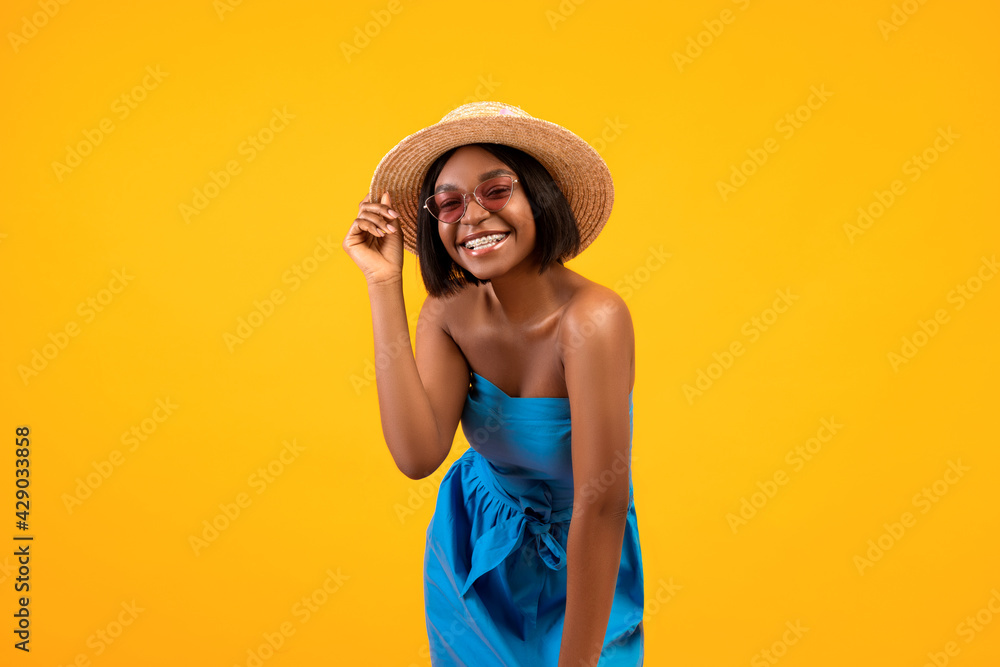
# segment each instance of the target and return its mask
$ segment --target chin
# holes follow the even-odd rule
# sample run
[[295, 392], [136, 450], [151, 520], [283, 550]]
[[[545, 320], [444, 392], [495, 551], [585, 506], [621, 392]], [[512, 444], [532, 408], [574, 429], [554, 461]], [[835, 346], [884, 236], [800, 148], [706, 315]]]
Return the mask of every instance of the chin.
[[462, 257], [460, 253], [458, 256], [452, 256], [453, 262], [476, 277], [481, 280], [486, 280], [503, 275], [511, 268], [506, 261], [502, 264], [490, 262], [481, 262], [473, 258]]
[[464, 268], [478, 279], [482, 281], [489, 281], [496, 277], [502, 276], [507, 271], [503, 270], [484, 270], [480, 269], [478, 272], [468, 267]]

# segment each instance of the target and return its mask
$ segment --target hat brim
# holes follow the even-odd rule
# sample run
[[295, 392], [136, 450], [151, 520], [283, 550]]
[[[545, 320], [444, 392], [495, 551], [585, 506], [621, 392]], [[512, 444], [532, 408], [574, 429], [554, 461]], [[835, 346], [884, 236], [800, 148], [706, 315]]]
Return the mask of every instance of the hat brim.
[[614, 199], [613, 179], [605, 162], [593, 147], [572, 132], [551, 122], [531, 117], [495, 116], [464, 118], [440, 122], [420, 130], [402, 140], [382, 158], [373, 175], [370, 187], [371, 201], [378, 201], [384, 192], [389, 192], [398, 215], [405, 248], [414, 255], [418, 254], [416, 238], [418, 201], [423, 180], [430, 166], [440, 155], [453, 148], [473, 143], [497, 143], [520, 149], [538, 160], [554, 179], [568, 201], [579, 228], [581, 243], [577, 252], [562, 259], [571, 259], [588, 247], [596, 238], [609, 219]]

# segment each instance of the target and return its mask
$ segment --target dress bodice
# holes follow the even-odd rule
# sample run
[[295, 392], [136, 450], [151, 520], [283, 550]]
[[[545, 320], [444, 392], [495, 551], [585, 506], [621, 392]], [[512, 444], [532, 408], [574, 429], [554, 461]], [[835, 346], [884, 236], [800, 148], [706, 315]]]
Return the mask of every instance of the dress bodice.
[[[546, 483], [551, 493], [553, 510], [568, 507], [573, 503], [573, 477], [571, 447], [572, 428], [569, 397], [512, 397], [481, 375], [472, 371], [470, 388], [461, 419], [463, 431], [472, 448], [481, 454], [499, 485], [513, 498], [521, 497], [540, 481]], [[632, 426], [632, 392], [629, 393], [630, 443]]]

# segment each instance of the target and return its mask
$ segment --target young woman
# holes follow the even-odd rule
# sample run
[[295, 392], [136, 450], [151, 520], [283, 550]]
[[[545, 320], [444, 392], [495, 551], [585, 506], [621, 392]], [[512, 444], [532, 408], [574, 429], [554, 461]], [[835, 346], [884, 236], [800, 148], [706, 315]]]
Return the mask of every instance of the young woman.
[[[570, 131], [499, 102], [467, 103], [400, 142], [381, 161], [342, 246], [366, 276], [373, 320], [377, 387], [383, 435], [398, 469], [415, 481], [433, 473], [449, 455], [460, 420], [470, 446], [443, 476], [428, 534], [423, 564], [426, 623], [433, 665], [520, 666], [642, 665], [643, 658], [643, 574], [631, 475], [632, 395], [635, 373], [633, 327], [627, 306], [615, 292], [563, 266], [594, 241], [610, 215], [614, 188], [606, 164], [588, 144]], [[416, 357], [412, 354], [401, 286], [404, 248], [418, 256], [427, 295], [416, 327]]]

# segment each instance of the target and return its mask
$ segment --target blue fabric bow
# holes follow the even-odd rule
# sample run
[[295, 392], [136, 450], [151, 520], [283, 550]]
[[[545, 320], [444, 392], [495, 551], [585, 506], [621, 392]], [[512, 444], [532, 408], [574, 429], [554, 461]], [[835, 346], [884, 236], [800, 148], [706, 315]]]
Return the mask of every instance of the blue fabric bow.
[[[553, 525], [570, 521], [573, 510], [572, 506], [553, 512], [551, 490], [545, 482], [540, 482], [515, 499], [521, 511], [498, 523], [483, 534], [473, 545], [470, 570], [461, 590], [463, 597], [481, 575], [497, 567], [510, 555], [521, 547], [532, 550], [524, 555], [526, 561], [536, 554], [549, 570], [562, 570], [566, 565], [567, 553], [551, 530]], [[524, 619], [524, 635], [536, 626], [538, 605], [545, 581], [544, 573], [532, 572], [526, 584], [514, 601]]]

